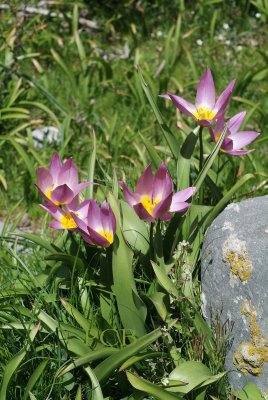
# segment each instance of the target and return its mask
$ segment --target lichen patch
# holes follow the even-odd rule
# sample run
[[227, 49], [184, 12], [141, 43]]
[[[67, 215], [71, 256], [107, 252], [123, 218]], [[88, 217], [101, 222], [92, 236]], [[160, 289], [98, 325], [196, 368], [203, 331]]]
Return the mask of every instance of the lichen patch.
[[231, 234], [225, 242], [223, 246], [223, 260], [230, 265], [230, 271], [233, 277], [239, 278], [242, 282], [246, 282], [250, 278], [252, 271], [253, 266], [248, 252], [244, 241], [240, 241], [235, 234]]
[[251, 304], [249, 301], [245, 301], [242, 306], [241, 311], [242, 316], [247, 317], [248, 321], [248, 325], [250, 333], [251, 338], [251, 342], [241, 342], [239, 345], [237, 350], [234, 355], [233, 360], [234, 365], [241, 371], [245, 374], [251, 373], [250, 374], [258, 376], [262, 374], [263, 368], [264, 363], [268, 362], [268, 340], [264, 337], [262, 333], [259, 325], [257, 322], [257, 312], [255, 308]]

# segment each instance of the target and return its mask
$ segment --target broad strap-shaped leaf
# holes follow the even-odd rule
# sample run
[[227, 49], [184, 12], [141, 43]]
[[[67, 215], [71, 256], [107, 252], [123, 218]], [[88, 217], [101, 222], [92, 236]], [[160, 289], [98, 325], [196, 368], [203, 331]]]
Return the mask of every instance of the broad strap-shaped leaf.
[[139, 337], [143, 336], [146, 332], [145, 324], [146, 312], [147, 310], [137, 291], [133, 273], [133, 252], [127, 244], [122, 234], [121, 227], [121, 222], [119, 206], [118, 202], [111, 193], [108, 196], [108, 200], [112, 208], [115, 215], [117, 224], [115, 240], [113, 244], [112, 255], [113, 285], [113, 291], [115, 295], [120, 317], [124, 328], [134, 331], [136, 336]]
[[150, 245], [149, 236], [148, 230], [145, 222], [139, 218], [133, 208], [129, 206], [126, 202], [120, 200], [120, 204], [122, 219], [122, 232], [125, 239], [131, 247], [133, 249], [145, 255], [148, 253]]
[[209, 157], [208, 157], [193, 186], [197, 188], [196, 189], [195, 195], [196, 195], [202, 184], [208, 173], [208, 172], [212, 165], [220, 149], [227, 130], [226, 124], [222, 132], [218, 141]]
[[184, 397], [179, 397], [170, 393], [169, 393], [164, 389], [152, 383], [129, 372], [126, 372], [127, 377], [132, 386], [137, 389], [144, 392], [149, 395], [150, 395], [159, 400], [176, 400], [181, 399]]
[[258, 387], [254, 384], [250, 382], [246, 384], [243, 389], [242, 389], [238, 392], [234, 393], [235, 396], [240, 400], [264, 400], [264, 397], [262, 396], [260, 391]]
[[104, 359], [110, 356], [119, 351], [118, 349], [110, 347], [105, 347], [105, 348], [92, 351], [89, 351], [85, 354], [73, 360], [70, 364], [59, 369], [56, 375], [61, 376], [68, 372], [72, 371], [74, 369], [82, 366], [86, 366], [88, 364], [93, 361]]
[[92, 370], [89, 366], [84, 369], [90, 378], [92, 384], [91, 397], [92, 400], [104, 400], [100, 384], [93, 370]]
[[98, 379], [101, 383], [108, 379], [111, 374], [116, 371], [116, 369], [120, 367], [123, 363], [131, 357], [137, 354], [141, 351], [145, 349], [155, 341], [162, 335], [161, 329], [157, 327], [157, 329], [142, 337], [136, 340], [136, 342], [132, 343], [106, 359], [95, 368], [95, 372]]
[[50, 360], [46, 359], [40, 362], [40, 363], [34, 371], [28, 381], [22, 400], [26, 400], [28, 397], [30, 392], [44, 371], [49, 361]]
[[172, 392], [188, 394], [193, 390], [206, 386], [215, 382], [216, 381], [221, 379], [225, 374], [225, 373], [213, 376], [209, 368], [205, 365], [198, 361], [186, 361], [181, 364], [172, 371], [169, 376], [170, 380], [182, 381], [188, 384], [184, 386], [174, 387], [167, 388], [167, 390]]
[[187, 136], [180, 150], [180, 156], [177, 162], [177, 191], [184, 189], [190, 186], [190, 169], [191, 165], [192, 157], [198, 138], [198, 132], [201, 127], [197, 127], [191, 132]]
[[132, 365], [143, 360], [151, 359], [160, 357], [169, 356], [168, 353], [158, 352], [147, 352], [147, 353], [130, 357], [125, 363], [123, 363], [119, 369], [119, 371], [122, 371], [128, 368]]
[[177, 298], [179, 297], [179, 291], [163, 269], [155, 263], [156, 262], [151, 261], [152, 266], [159, 283], [167, 292], [168, 293], [174, 297]]

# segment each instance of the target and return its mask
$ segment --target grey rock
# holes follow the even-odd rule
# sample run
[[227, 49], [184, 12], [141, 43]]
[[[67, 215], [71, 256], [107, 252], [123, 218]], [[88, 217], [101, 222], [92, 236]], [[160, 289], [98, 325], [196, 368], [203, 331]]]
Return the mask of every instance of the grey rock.
[[248, 382], [255, 383], [263, 393], [268, 394], [268, 196], [264, 196], [229, 205], [214, 221], [206, 233], [202, 251], [201, 268], [202, 296], [202, 306], [203, 314], [209, 323], [213, 325], [217, 319], [225, 329], [229, 327], [229, 343], [225, 363], [226, 370], [230, 371], [228, 377], [233, 390], [239, 390]]
[[33, 130], [32, 134], [34, 141], [34, 146], [37, 148], [42, 148], [45, 141], [46, 142], [50, 144], [54, 144], [52, 143], [58, 144], [60, 140], [59, 135], [60, 137], [60, 133], [58, 128], [51, 126], [47, 126], [49, 127], [44, 127]]

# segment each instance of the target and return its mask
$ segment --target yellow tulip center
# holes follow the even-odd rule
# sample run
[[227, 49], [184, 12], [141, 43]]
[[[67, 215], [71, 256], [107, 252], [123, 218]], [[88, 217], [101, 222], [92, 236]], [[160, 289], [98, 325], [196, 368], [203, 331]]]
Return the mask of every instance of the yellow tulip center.
[[[219, 141], [221, 134], [221, 132], [218, 133], [214, 135], [216, 143]], [[222, 148], [220, 148], [220, 151], [225, 153], [226, 151]]]
[[61, 223], [63, 228], [66, 229], [73, 229], [77, 228], [77, 225], [72, 216], [70, 212], [66, 213], [68, 214], [62, 216], [61, 219]]
[[220, 138], [221, 134], [221, 132], [218, 133], [214, 135], [216, 143], [217, 143]]
[[101, 230], [97, 232], [108, 241], [110, 245], [113, 243], [113, 233], [109, 231], [108, 231]]
[[48, 189], [45, 194], [47, 198], [53, 202], [53, 204], [55, 204], [57, 206], [61, 205], [60, 204], [59, 202], [55, 201], [54, 202], [51, 198], [51, 196], [53, 189], [51, 188], [52, 189]]
[[152, 216], [153, 216], [153, 211], [155, 207], [155, 206], [162, 200], [158, 199], [153, 200], [147, 196], [143, 196], [141, 200], [141, 203], [148, 213]]
[[214, 112], [209, 109], [206, 109], [201, 107], [199, 108], [198, 108], [197, 112], [193, 113], [197, 120], [212, 120], [216, 114], [216, 112]]

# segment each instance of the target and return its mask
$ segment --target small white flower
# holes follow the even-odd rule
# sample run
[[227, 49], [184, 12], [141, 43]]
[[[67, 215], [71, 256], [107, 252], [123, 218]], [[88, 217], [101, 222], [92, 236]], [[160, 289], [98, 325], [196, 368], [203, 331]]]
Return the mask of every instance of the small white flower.
[[162, 37], [163, 36], [163, 32], [161, 31], [157, 31], [156, 36], [158, 37]]
[[217, 38], [219, 41], [223, 41], [225, 38], [223, 34], [219, 34]]
[[229, 46], [231, 42], [230, 40], [226, 40], [225, 43], [228, 47]]
[[243, 47], [240, 45], [239, 44], [236, 48], [237, 51], [241, 51]]
[[161, 382], [164, 386], [168, 386], [169, 382], [169, 379], [166, 377], [162, 379]]
[[255, 16], [258, 20], [261, 16], [261, 13], [256, 13]]
[[224, 23], [223, 26], [223, 27], [225, 30], [229, 30], [230, 27], [228, 23]]
[[198, 46], [202, 46], [203, 45], [203, 41], [201, 39], [197, 39], [196, 43], [197, 43]]

